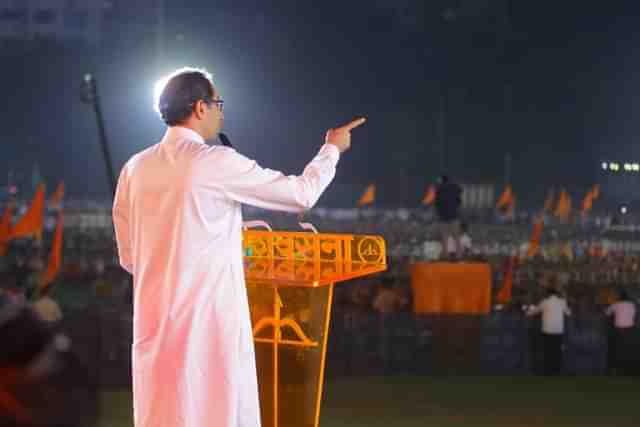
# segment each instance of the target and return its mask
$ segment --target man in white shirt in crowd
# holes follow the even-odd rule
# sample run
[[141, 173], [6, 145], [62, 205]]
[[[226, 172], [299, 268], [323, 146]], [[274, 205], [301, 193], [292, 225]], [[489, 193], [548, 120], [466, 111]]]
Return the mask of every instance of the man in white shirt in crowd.
[[467, 256], [471, 255], [472, 251], [472, 239], [469, 233], [468, 228], [468, 224], [462, 222], [461, 227], [461, 235], [459, 239], [459, 244], [461, 248], [463, 255]]
[[605, 312], [607, 316], [613, 316], [614, 329], [613, 342], [613, 348], [609, 349], [612, 355], [613, 374], [622, 374], [627, 373], [632, 366], [634, 361], [633, 346], [634, 331], [636, 311], [636, 307], [633, 301], [624, 289], [619, 289], [619, 300], [607, 308]]
[[460, 226], [460, 230], [461, 234], [457, 238], [451, 234], [447, 240], [446, 251], [446, 255], [451, 259], [455, 258], [458, 254], [458, 249], [461, 256], [464, 257], [470, 256], [472, 253], [472, 240], [468, 232], [468, 225], [463, 222]]
[[571, 312], [566, 301], [554, 286], [548, 289], [548, 296], [537, 305], [529, 308], [527, 315], [532, 316], [542, 314], [542, 327], [544, 358], [544, 375], [559, 375], [562, 370], [562, 346], [565, 329], [565, 315], [570, 316]]

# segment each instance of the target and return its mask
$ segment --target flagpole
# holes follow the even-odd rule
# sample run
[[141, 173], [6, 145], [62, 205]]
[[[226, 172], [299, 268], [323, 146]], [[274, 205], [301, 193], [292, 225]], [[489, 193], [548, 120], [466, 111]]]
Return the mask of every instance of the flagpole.
[[[92, 105], [96, 116], [100, 143], [104, 160], [112, 199], [115, 195], [116, 187], [116, 180], [113, 169], [103, 118], [97, 87], [97, 82], [92, 74], [86, 74], [84, 77], [81, 94], [81, 101]], [[104, 349], [103, 341], [104, 333], [102, 326], [102, 318], [101, 311], [98, 311], [97, 332], [97, 350], [98, 360], [96, 364], [96, 391], [97, 393], [103, 380], [102, 360]], [[100, 417], [100, 405], [98, 405], [97, 410], [98, 420]]]
[[511, 184], [511, 154], [506, 152], [504, 162], [505, 182], [505, 186]]
[[113, 169], [110, 151], [109, 150], [107, 137], [97, 88], [97, 82], [92, 74], [85, 74], [81, 97], [83, 101], [92, 105], [96, 116], [100, 143], [106, 168], [107, 176], [110, 186], [112, 198], [114, 196], [116, 188], [116, 181]]

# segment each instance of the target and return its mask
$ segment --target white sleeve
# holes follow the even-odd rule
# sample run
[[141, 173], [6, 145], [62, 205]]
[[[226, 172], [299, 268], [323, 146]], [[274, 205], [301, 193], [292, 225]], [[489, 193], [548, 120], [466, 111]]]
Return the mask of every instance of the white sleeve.
[[567, 302], [565, 300], [564, 305], [564, 314], [568, 315], [566, 316], [571, 316], [572, 314], [572, 312], [569, 307]]
[[313, 207], [335, 176], [336, 166], [340, 156], [339, 150], [333, 144], [324, 144], [319, 152], [307, 165], [301, 175], [296, 176], [292, 175], [286, 176], [281, 172], [261, 167], [257, 162], [246, 157], [233, 150], [227, 149], [222, 163], [218, 166], [225, 169], [221, 172], [222, 176], [215, 185], [229, 198], [238, 202], [270, 210], [293, 212], [301, 212]]
[[543, 312], [545, 302], [543, 300], [542, 302], [535, 306], [531, 308], [527, 314], [531, 316], [538, 314], [542, 312]]
[[615, 304], [611, 304], [613, 305], [609, 305], [605, 311], [605, 313], [607, 316], [611, 316], [615, 311]]
[[129, 215], [130, 207], [128, 193], [128, 178], [126, 175], [127, 166], [124, 166], [119, 177], [113, 206], [112, 213], [120, 264], [127, 272], [132, 273], [133, 269], [131, 257], [130, 228], [129, 230]]

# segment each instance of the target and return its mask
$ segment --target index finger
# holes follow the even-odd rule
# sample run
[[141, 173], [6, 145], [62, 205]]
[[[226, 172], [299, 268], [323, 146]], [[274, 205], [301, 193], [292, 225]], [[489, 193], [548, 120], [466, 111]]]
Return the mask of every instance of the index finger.
[[356, 119], [349, 123], [341, 127], [340, 126], [340, 130], [344, 130], [349, 131], [355, 128], [360, 126], [364, 123], [366, 122], [366, 118], [362, 117], [357, 119]]

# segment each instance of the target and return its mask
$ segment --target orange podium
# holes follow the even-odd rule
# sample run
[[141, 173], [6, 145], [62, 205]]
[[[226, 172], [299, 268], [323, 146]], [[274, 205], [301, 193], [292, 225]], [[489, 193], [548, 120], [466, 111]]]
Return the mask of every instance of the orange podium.
[[318, 234], [307, 232], [280, 232], [245, 230], [243, 236], [245, 272], [255, 346], [262, 423], [262, 427], [318, 427], [319, 421], [328, 335], [334, 283], [368, 275], [386, 270], [385, 240], [378, 236], [339, 234]]

